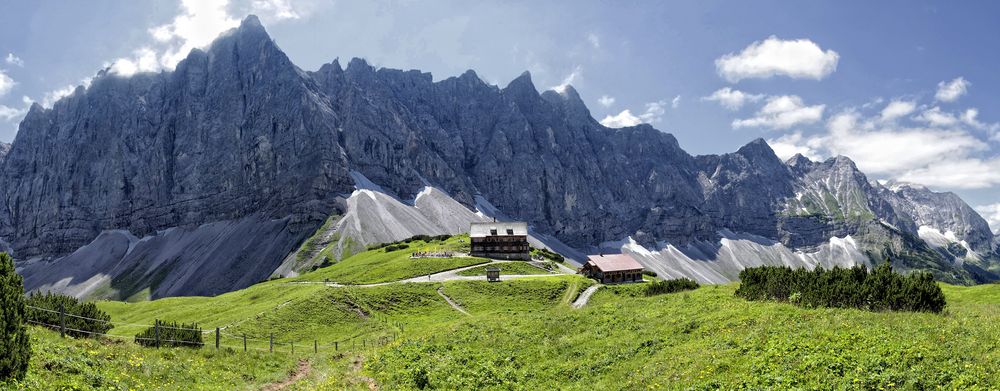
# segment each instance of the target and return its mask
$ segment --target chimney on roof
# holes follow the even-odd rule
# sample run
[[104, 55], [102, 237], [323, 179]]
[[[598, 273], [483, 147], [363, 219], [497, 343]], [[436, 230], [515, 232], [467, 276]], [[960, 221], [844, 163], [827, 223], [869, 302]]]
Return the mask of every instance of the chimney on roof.
[[494, 215], [493, 220], [494, 224], [496, 222], [496, 218]]

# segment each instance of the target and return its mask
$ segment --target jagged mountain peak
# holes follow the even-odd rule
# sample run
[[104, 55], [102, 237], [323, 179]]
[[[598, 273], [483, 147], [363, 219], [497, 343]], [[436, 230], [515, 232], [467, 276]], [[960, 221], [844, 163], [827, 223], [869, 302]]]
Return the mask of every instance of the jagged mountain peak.
[[736, 151], [736, 154], [744, 157], [749, 161], [761, 164], [766, 164], [770, 166], [783, 165], [784, 163], [779, 159], [770, 146], [763, 138], [757, 138], [744, 145]]
[[796, 153], [796, 154], [787, 160], [785, 164], [791, 167], [799, 168], [803, 168], [807, 169], [811, 167], [816, 162], [814, 162], [800, 153]]
[[530, 93], [538, 96], [538, 92], [533, 82], [529, 71], [524, 71], [517, 77], [509, 82], [507, 86], [503, 88], [503, 92], [507, 94], [513, 94]]
[[249, 14], [241, 21], [240, 26], [241, 29], [262, 29], [264, 28], [259, 18], [254, 14]]

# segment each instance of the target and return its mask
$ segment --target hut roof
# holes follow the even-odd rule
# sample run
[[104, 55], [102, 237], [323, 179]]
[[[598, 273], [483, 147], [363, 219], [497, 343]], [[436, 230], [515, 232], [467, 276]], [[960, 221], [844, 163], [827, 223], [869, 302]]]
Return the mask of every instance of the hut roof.
[[640, 270], [644, 267], [628, 254], [610, 254], [608, 255], [592, 255], [588, 256], [588, 263], [604, 272], [633, 270]]
[[472, 223], [470, 229], [470, 237], [504, 236], [527, 236], [527, 222], [483, 222], [481, 223]]

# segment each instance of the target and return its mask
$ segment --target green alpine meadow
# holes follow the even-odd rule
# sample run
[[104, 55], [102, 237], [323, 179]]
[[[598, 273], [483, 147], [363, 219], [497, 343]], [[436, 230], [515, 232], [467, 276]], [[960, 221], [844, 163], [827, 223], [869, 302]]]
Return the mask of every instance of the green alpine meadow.
[[357, 0], [0, 1], [0, 391], [69, 390], [475, 390], [1000, 390], [1000, 71], [1000, 1], [845, 1]]

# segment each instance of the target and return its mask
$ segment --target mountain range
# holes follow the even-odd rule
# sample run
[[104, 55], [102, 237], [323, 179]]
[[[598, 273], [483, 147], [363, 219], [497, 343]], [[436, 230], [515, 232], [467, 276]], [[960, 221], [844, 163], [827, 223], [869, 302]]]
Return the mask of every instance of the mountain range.
[[731, 154], [696, 156], [686, 153], [673, 136], [645, 124], [613, 130], [598, 124], [573, 87], [539, 93], [526, 71], [503, 88], [485, 83], [473, 71], [435, 82], [429, 73], [374, 67], [358, 58], [343, 66], [336, 60], [315, 71], [300, 70], [274, 43], [256, 17], [251, 16], [203, 50], [193, 50], [174, 70], [123, 77], [102, 69], [87, 88], [81, 87], [49, 108], [32, 105], [12, 144], [0, 147], [0, 244], [14, 255], [27, 289], [60, 291], [82, 297], [133, 298], [220, 294], [275, 276], [287, 276], [348, 255], [373, 243], [399, 240], [415, 234], [463, 233], [471, 222], [496, 218], [529, 221], [533, 242], [578, 260], [591, 251], [626, 251], [659, 274], [715, 282], [732, 281], [743, 267], [765, 264], [830, 267], [891, 261], [899, 271], [926, 270], [942, 281], [967, 284], [1000, 279], [999, 244], [984, 219], [955, 194], [934, 192], [918, 185], [869, 180], [847, 156], [816, 162], [799, 155], [782, 162], [763, 139], [754, 140]]

